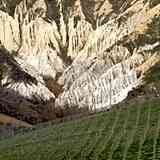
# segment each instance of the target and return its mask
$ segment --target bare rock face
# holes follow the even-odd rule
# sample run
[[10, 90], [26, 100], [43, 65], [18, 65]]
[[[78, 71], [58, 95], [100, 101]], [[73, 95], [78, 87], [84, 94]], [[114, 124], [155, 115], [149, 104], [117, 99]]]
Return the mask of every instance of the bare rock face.
[[[160, 45], [159, 40], [159, 32], [154, 37], [153, 34], [154, 26], [158, 26], [159, 20], [156, 23], [154, 19], [159, 16], [159, 5], [149, 9], [149, 4], [145, 3], [142, 1], [137, 1], [126, 10], [117, 16], [116, 18], [112, 19], [103, 25], [98, 27], [96, 30], [91, 32], [82, 50], [78, 54], [72, 65], [65, 71], [59, 82], [61, 85], [64, 81], [64, 91], [59, 97], [56, 101], [56, 106], [64, 106], [82, 107], [87, 106], [90, 110], [101, 109], [107, 106], [110, 108], [112, 104], [115, 104], [121, 101], [127, 97], [129, 91], [137, 87], [140, 83], [141, 77], [140, 72], [145, 71], [154, 65], [152, 61], [156, 62], [160, 60], [159, 53], [158, 53]], [[147, 65], [146, 70], [142, 66]], [[101, 65], [97, 64], [99, 60]], [[152, 26], [153, 22], [156, 25]], [[158, 57], [156, 58], [153, 60], [153, 57]]]
[[19, 26], [18, 22], [15, 21], [12, 17], [7, 14], [9, 13], [6, 13], [0, 10], [0, 40], [1, 42], [4, 46], [6, 48], [10, 51], [14, 50], [18, 50], [20, 38], [19, 37]]
[[49, 91], [45, 86], [45, 84], [42, 77], [40, 75], [34, 68], [26, 63], [22, 60], [18, 58], [15, 59], [10, 56], [8, 52], [4, 49], [2, 48], [0, 51], [1, 56], [0, 57], [1, 58], [0, 60], [2, 67], [2, 81], [1, 79], [2, 84], [1, 84], [3, 88], [9, 89], [13, 90], [18, 93], [22, 96], [33, 101], [35, 97], [35, 101], [47, 101], [51, 99], [49, 98], [53, 98], [54, 100], [54, 94]]
[[[90, 110], [100, 110], [105, 107], [109, 108], [113, 105], [118, 103], [125, 99], [130, 91], [137, 87], [142, 83], [142, 79], [144, 75], [149, 69], [160, 61], [159, 53], [160, 49], [160, 32], [159, 28], [160, 22], [160, 3], [156, 0], [150, 0], [146, 1], [142, 0], [59, 0], [18, 0], [11, 3], [2, 1], [0, 5], [0, 40], [4, 47], [10, 52], [14, 51], [17, 55], [14, 59], [20, 68], [18, 74], [24, 77], [21, 81], [19, 76], [14, 83], [10, 75], [16, 75], [13, 68], [5, 77], [2, 81], [3, 87], [18, 92], [26, 101], [30, 100], [33, 106], [35, 99], [39, 103], [44, 103], [41, 101], [46, 101], [55, 100], [53, 110], [63, 115], [63, 111], [69, 108], [71, 109], [76, 108], [86, 108]], [[34, 81], [26, 82], [26, 78], [24, 72], [34, 78]]]
[[[28, 117], [33, 118], [34, 118], [36, 122], [37, 120], [41, 120], [41, 115], [36, 111], [38, 106], [40, 107], [40, 105], [50, 103], [52, 102], [52, 107], [54, 107], [54, 101], [55, 97], [53, 93], [45, 86], [45, 82], [41, 76], [33, 67], [29, 65], [21, 59], [17, 58], [13, 58], [8, 51], [6, 51], [3, 47], [0, 49], [0, 53], [1, 83], [0, 102], [1, 108], [0, 106], [0, 111], [5, 113], [7, 112], [14, 115], [19, 114], [24, 117], [22, 119], [26, 120], [27, 114], [26, 116], [26, 112], [31, 113]], [[45, 107], [44, 106], [42, 109], [38, 108], [43, 111]], [[29, 118], [28, 119], [30, 122]]]
[[61, 38], [57, 28], [55, 22], [51, 23], [48, 23], [41, 18], [38, 18], [32, 22], [28, 25], [23, 27], [23, 31], [22, 35], [24, 38], [22, 42], [22, 45], [19, 51], [19, 56], [24, 59], [27, 63], [35, 67], [36, 70], [39, 70], [39, 73], [44, 76], [53, 77], [51, 78], [55, 79], [57, 73], [60, 73], [64, 71], [65, 65], [61, 58], [60, 45]]

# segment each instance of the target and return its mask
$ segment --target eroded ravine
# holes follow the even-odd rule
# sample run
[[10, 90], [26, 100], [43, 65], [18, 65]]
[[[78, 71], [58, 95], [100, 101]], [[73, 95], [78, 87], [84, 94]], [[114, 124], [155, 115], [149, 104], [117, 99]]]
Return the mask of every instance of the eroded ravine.
[[[113, 0], [101, 1], [96, 0], [91, 2], [88, 0], [79, 0], [65, 1], [29, 0], [15, 1], [13, 4], [3, 0], [0, 4], [0, 36], [1, 48], [0, 52], [1, 56], [1, 66], [7, 66], [7, 74], [2, 76], [1, 93], [4, 99], [9, 98], [13, 101], [8, 104], [3, 105], [3, 100], [1, 102], [2, 108], [0, 111], [6, 114], [12, 114], [16, 117], [26, 121], [32, 122], [32, 120], [27, 120], [27, 117], [34, 119], [35, 123], [63, 116], [63, 111], [68, 110], [71, 112], [75, 108], [94, 110], [100, 110], [105, 107], [109, 108], [114, 104], [121, 102], [127, 97], [128, 93], [141, 84], [143, 75], [160, 60], [159, 54], [160, 42], [160, 32], [159, 28], [160, 20], [160, 4], [156, 0], [152, 1], [136, 0], [132, 1], [128, 0], [124, 1], [122, 0], [117, 3]], [[5, 93], [11, 90], [13, 95], [9, 96]], [[7, 55], [12, 53], [16, 53], [13, 58]], [[7, 54], [5, 62], [3, 56]], [[21, 99], [16, 102], [15, 99]], [[16, 94], [20, 95], [16, 97]]]

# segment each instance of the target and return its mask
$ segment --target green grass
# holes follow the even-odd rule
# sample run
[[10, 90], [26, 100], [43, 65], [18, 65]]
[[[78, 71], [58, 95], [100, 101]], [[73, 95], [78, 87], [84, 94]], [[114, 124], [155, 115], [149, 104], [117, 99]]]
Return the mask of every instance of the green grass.
[[110, 112], [99, 113], [92, 117], [85, 118], [67, 122], [51, 126], [50, 124], [44, 128], [37, 129], [28, 133], [20, 133], [13, 137], [6, 139], [0, 141], [0, 160], [107, 160], [105, 159], [112, 160], [156, 160], [160, 159], [160, 100], [158, 99], [156, 100], [148, 100], [144, 102], [139, 103], [121, 107], [114, 107]]

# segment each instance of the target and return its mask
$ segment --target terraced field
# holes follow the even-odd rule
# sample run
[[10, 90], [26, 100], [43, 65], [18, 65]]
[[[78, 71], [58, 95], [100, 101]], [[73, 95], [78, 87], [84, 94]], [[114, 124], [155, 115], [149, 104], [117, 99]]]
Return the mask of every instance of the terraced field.
[[16, 135], [16, 136], [0, 141], [0, 160], [107, 160], [156, 160], [160, 159], [160, 100], [150, 100], [143, 102], [126, 106], [120, 107], [115, 107], [110, 111], [103, 113], [99, 113], [95, 116], [72, 121], [59, 124], [52, 126], [48, 125], [44, 128], [40, 128], [30, 132], [22, 134], [22, 133]]

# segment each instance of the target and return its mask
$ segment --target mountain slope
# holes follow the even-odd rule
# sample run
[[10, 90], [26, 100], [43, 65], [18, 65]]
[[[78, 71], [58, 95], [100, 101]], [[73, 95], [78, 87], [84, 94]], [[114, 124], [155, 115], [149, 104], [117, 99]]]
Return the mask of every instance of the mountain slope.
[[160, 122], [159, 118], [160, 110], [160, 100], [145, 100], [145, 101], [134, 104], [123, 105], [115, 107], [108, 112], [96, 114], [95, 116], [67, 122], [53, 126], [49, 124], [42, 128], [40, 127], [33, 131], [26, 133], [20, 133], [13, 137], [0, 141], [0, 159], [3, 160], [15, 159], [18, 160], [31, 160], [35, 159], [44, 160], [54, 160], [52, 159], [60, 160], [64, 159], [69, 160], [73, 160], [88, 159], [92, 160], [99, 159], [97, 160], [107, 159], [120, 160], [125, 159], [130, 160], [141, 159], [145, 160], [150, 159], [159, 159], [160, 157], [159, 153], [160, 145], [159, 140]]
[[[28, 93], [30, 97], [29, 100], [32, 107], [26, 107], [26, 111], [36, 110], [37, 122], [52, 119], [74, 113], [82, 110], [86, 111], [101, 110], [104, 108], [111, 108], [111, 106], [120, 102], [127, 98], [129, 92], [142, 85], [144, 76], [150, 68], [155, 67], [160, 60], [160, 31], [159, 27], [160, 21], [160, 3], [156, 0], [122, 0], [118, 1], [112, 0], [58, 0], [18, 0], [13, 2], [3, 0], [0, 4], [0, 42], [10, 54], [16, 53], [14, 59], [19, 62], [20, 68], [30, 74], [35, 73], [34, 78], [38, 79], [38, 85], [30, 88], [30, 85], [17, 86], [11, 81], [6, 82], [8, 86], [13, 86], [15, 92], [20, 94], [24, 99], [28, 101]], [[9, 111], [8, 107], [2, 112], [12, 116], [13, 112]], [[14, 110], [17, 119], [19, 111]], [[40, 100], [35, 102], [35, 97], [37, 100], [37, 93]], [[10, 74], [16, 74], [13, 68]], [[3, 83], [2, 88], [7, 87]], [[15, 106], [21, 106], [19, 103]], [[2, 77], [5, 79], [5, 75]], [[22, 74], [22, 72], [17, 73]]]

